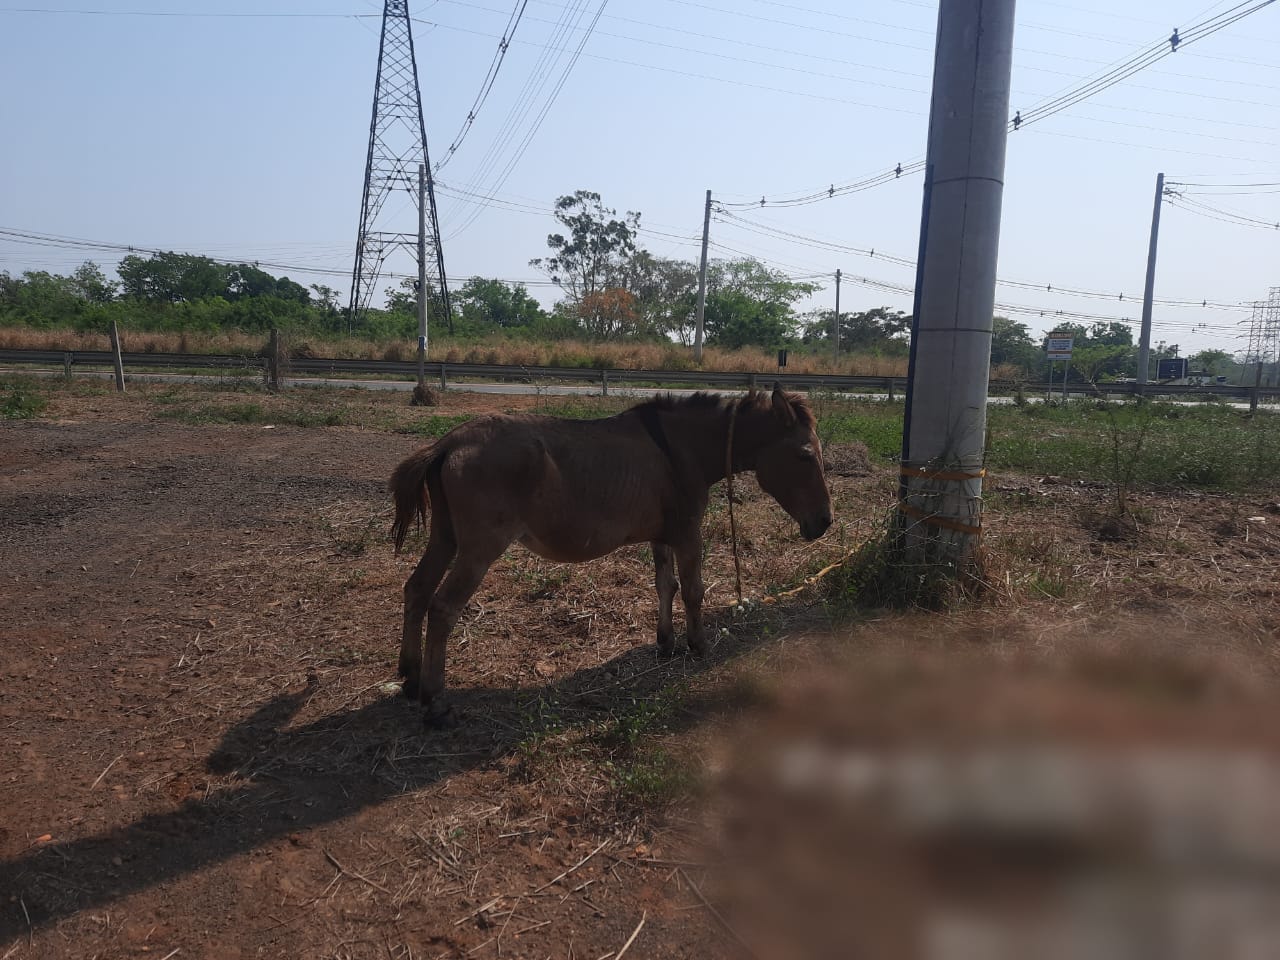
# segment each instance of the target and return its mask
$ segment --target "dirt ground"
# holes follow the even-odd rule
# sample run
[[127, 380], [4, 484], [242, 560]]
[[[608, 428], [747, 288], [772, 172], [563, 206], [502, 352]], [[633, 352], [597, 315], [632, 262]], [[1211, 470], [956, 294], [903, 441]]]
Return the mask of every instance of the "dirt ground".
[[[707, 517], [709, 616], [719, 639], [708, 661], [656, 659], [651, 565], [639, 547], [581, 567], [554, 566], [516, 549], [495, 565], [453, 637], [446, 675], [464, 722], [457, 730], [427, 732], [393, 683], [402, 583], [417, 555], [391, 555], [386, 476], [422, 439], [377, 428], [174, 424], [145, 392], [58, 397], [38, 420], [0, 424], [0, 959], [34, 957], [432, 957], [1023, 956], [1052, 929], [1066, 948], [1040, 956], [1096, 956], [1061, 930], [1100, 930], [1079, 879], [1160, 876], [1160, 893], [1122, 884], [1121, 903], [1142, 903], [1152, 943], [1182, 943], [1161, 922], [1204, 893], [1203, 876], [1248, 883], [1245, 914], [1210, 910], [1187, 948], [1137, 956], [1280, 956], [1277, 808], [1277, 551], [1280, 516], [1273, 495], [1139, 497], [1140, 531], [1119, 542], [1098, 534], [1106, 490], [1042, 478], [993, 478], [988, 487], [988, 590], [984, 601], [947, 614], [870, 614], [834, 625], [810, 592], [735, 616], [724, 501]], [[1128, 791], [1128, 806], [1083, 800], [1053, 818], [1046, 787], [1012, 813], [992, 799], [1011, 795], [946, 764], [1010, 743], [1061, 760], [1072, 784], [1093, 783], [1096, 756], [1208, 756], [1177, 783], [1223, 784], [1222, 758], [1252, 757], [1248, 810], [1180, 812], [1181, 787]], [[832, 451], [838, 526], [816, 545], [801, 542], [787, 517], [746, 482], [739, 520], [748, 594], [792, 586], [872, 535], [892, 496], [893, 476], [849, 451]], [[435, 415], [534, 405], [537, 400], [449, 393]], [[1112, 843], [1137, 817], [1154, 838], [1149, 845]], [[1012, 906], [1019, 922], [992, 933], [989, 905]], [[1104, 764], [1094, 798], [1129, 783]], [[1076, 907], [1045, 911], [1049, 887]], [[688, 790], [672, 769], [695, 773]]]

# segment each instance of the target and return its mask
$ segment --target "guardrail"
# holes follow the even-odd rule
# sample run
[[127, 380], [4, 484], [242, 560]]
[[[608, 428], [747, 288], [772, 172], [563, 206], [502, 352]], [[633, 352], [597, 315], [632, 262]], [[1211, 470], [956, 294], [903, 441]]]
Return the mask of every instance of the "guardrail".
[[[750, 372], [559, 367], [518, 365], [457, 363], [435, 361], [425, 364], [428, 375], [446, 387], [450, 379], [483, 379], [519, 382], [557, 381], [599, 383], [606, 394], [610, 385], [642, 383], [661, 385], [693, 384], [697, 386], [744, 387], [781, 380], [791, 387], [823, 388], [836, 390], [859, 389], [878, 389], [891, 393], [905, 391], [906, 379], [901, 377], [877, 377]], [[384, 361], [321, 359], [290, 359], [286, 365], [293, 373], [367, 373], [392, 374], [417, 377], [416, 361]]]
[[[533, 383], [553, 381], [600, 384], [605, 395], [612, 384], [683, 385], [729, 388], [748, 388], [778, 380], [790, 388], [885, 392], [891, 399], [905, 392], [907, 378], [821, 374], [792, 374], [783, 370], [764, 372], [591, 368], [462, 363], [431, 361], [424, 366], [428, 375], [447, 389], [450, 379]], [[266, 356], [183, 354], [142, 352], [121, 354], [124, 367], [153, 369], [178, 368], [261, 371], [265, 374], [347, 375], [360, 374], [417, 379], [417, 361], [323, 358], [293, 358], [283, 362], [282, 369], [274, 371]], [[111, 366], [114, 355], [109, 351], [70, 351], [11, 349], [0, 350], [0, 364], [25, 364], [62, 368], [68, 377], [74, 367]], [[1280, 397], [1280, 387], [1258, 387], [1220, 384], [1198, 385], [1148, 383], [1146, 393], [1168, 396], [1211, 396], [1245, 400], [1255, 397]], [[1135, 395], [1136, 383], [1067, 383], [1069, 396]], [[991, 393], [1012, 394], [1020, 386], [1027, 395], [1062, 394], [1062, 383], [991, 381]]]

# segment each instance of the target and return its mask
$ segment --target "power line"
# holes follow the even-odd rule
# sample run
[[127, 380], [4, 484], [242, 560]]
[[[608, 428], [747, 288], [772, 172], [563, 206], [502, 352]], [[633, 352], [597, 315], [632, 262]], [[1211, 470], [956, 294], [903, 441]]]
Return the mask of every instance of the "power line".
[[[552, 70], [566, 51], [570, 24], [585, 13], [585, 0], [576, 0], [572, 7], [566, 7], [564, 13], [551, 30], [546, 44], [540, 45], [541, 49], [527, 76], [521, 85], [515, 99], [476, 164], [464, 189], [489, 193], [481, 185], [498, 156], [516, 134], [548, 80]], [[492, 36], [483, 31], [461, 30], [481, 36]]]
[[[602, 0], [594, 16], [584, 32], [557, 83], [514, 153], [509, 159], [496, 181], [490, 184], [490, 191], [501, 189], [533, 140], [541, 126], [552, 109], [606, 8], [609, 0]], [[454, 231], [452, 235], [456, 236], [468, 227], [475, 218], [474, 215], [471, 220]]]
[[[770, 236], [833, 252], [851, 253], [859, 256], [913, 269], [916, 265], [914, 259], [886, 253], [875, 248], [861, 248], [785, 230], [725, 211], [717, 211], [716, 220], [764, 236]], [[1123, 302], [1127, 299], [1123, 293], [1106, 292], [1049, 283], [997, 278], [997, 284], [1013, 288], [1040, 291], [1066, 296]], [[1156, 298], [1152, 301], [1160, 306], [1231, 311], [1247, 310], [1245, 303], [1218, 300], [1179, 298]]]
[[[713, 41], [765, 50], [773, 53], [850, 66], [879, 73], [891, 73], [927, 80], [927, 76], [919, 72], [863, 63], [847, 59], [817, 55], [810, 52], [780, 47], [776, 44], [761, 44], [729, 37], [689, 30], [678, 26], [607, 14], [606, 19]], [[599, 31], [600, 35], [628, 41], [732, 61], [824, 77], [840, 79], [855, 82], [855, 78], [816, 72], [779, 63], [732, 56], [702, 49], [682, 46], [624, 34]], [[1229, 83], [1247, 85], [1253, 88], [1280, 89], [1276, 86], [1262, 85], [1255, 82], [1168, 72], [1163, 75], [1202, 81]], [[922, 90], [869, 81], [864, 78], [856, 78], [856, 82], [874, 86], [922, 95], [927, 94], [927, 89]], [[1178, 92], [1158, 87], [1139, 86], [1139, 88], [1185, 96], [1205, 97], [1236, 102], [1231, 98], [1220, 98], [1205, 94]], [[1060, 57], [1085, 62], [1098, 63], [1103, 62], [1068, 56], [1052, 51], [1038, 51], [1026, 50], [1025, 53]], [[449, 3], [500, 14], [501, 10], [455, 0], [444, 0]], [[1057, 75], [1074, 76], [1032, 64], [1023, 68]], [[1275, 128], [1257, 124], [1232, 124], [1270, 130]], [[1169, 116], [1184, 120], [1181, 114], [1163, 114], [1144, 111], [1157, 116]], [[547, 0], [536, 0], [544, 5], [555, 7], [562, 6]], [[1257, 101], [1237, 101], [1260, 106], [1271, 106]], [[1109, 109], [1133, 109], [1120, 106], [1114, 107], [1107, 105]], [[723, 82], [733, 82], [724, 78], [712, 77]], [[1202, 122], [1229, 122], [1207, 119]], [[463, 29], [442, 24], [450, 29]], [[835, 17], [844, 17], [838, 14], [828, 14]], [[633, 64], [639, 66], [653, 66], [646, 64]], [[1120, 44], [1125, 41], [1111, 40]]]
[[[155, 256], [178, 253], [178, 251], [105, 241], [94, 240], [0, 227], [0, 239], [27, 245], [57, 249], [93, 251]], [[279, 262], [248, 257], [229, 258], [187, 253], [182, 255], [200, 257], [207, 260], [229, 266], [251, 265], [258, 268], [328, 276], [349, 277], [351, 272], [343, 267], [329, 267], [305, 264]], [[493, 278], [501, 282], [529, 286], [555, 286], [553, 282], [544, 278], [516, 279]], [[384, 272], [380, 276], [391, 279], [416, 279], [416, 274]], [[449, 277], [447, 281], [462, 283], [470, 278], [464, 277]]]
[[500, 40], [497, 49], [475, 99], [460, 130], [435, 167], [436, 174], [445, 166], [465, 139], [471, 128], [479, 111], [487, 99], [499, 72], [512, 39], [528, 4], [528, 0], [517, 0], [517, 6], [513, 10], [511, 16]]
[[[1193, 25], [1180, 35], [1176, 29], [1170, 38], [1159, 41], [1111, 68], [1060, 94], [1049, 98], [1023, 112], [1018, 110], [1009, 122], [1009, 130], [1014, 131], [1048, 118], [1106, 90], [1176, 51], [1179, 47], [1207, 37], [1272, 4], [1276, 0], [1257, 0], [1238, 4], [1224, 12]], [[918, 158], [904, 165], [900, 163], [891, 169], [860, 181], [810, 191], [804, 194], [769, 201], [767, 195], [762, 195], [758, 203], [728, 203], [721, 206], [743, 209], [758, 206], [790, 207], [806, 205], [879, 186], [905, 175], [923, 170], [926, 161]], [[703, 6], [690, 0], [670, 0], [695, 6]]]
[[[994, 306], [998, 314], [1074, 322], [1107, 323], [1120, 323], [1135, 327], [1142, 321], [1131, 317], [1102, 314], [997, 301]], [[751, 259], [780, 269], [780, 272], [815, 270], [811, 273], [790, 274], [789, 280], [826, 280], [831, 276], [829, 271], [795, 265], [738, 249], [712, 239], [709, 245], [735, 255]], [[913, 297], [914, 289], [908, 285], [865, 276], [843, 274], [844, 279], [876, 291], [909, 299]], [[1210, 324], [1202, 322], [1168, 321], [1157, 320], [1153, 325], [1162, 329], [1191, 333], [1212, 331], [1217, 333], [1236, 332], [1238, 325]]]
[[1195, 214], [1230, 224], [1256, 227], [1272, 230], [1280, 230], [1280, 221], [1270, 222], [1213, 206], [1166, 189], [1165, 200], [1172, 205]]
[[1178, 48], [1209, 36], [1270, 5], [1274, 0], [1240, 3], [1222, 13], [1193, 25], [1180, 35], [1176, 29], [1169, 39], [1160, 41], [1073, 89], [1032, 107], [1024, 115], [1019, 111], [1011, 122], [1012, 130], [1037, 122], [1064, 110], [1121, 82], [1135, 73], [1175, 53]]
[[362, 13], [286, 12], [234, 12], [212, 11], [166, 11], [30, 8], [0, 8], [0, 13], [44, 14], [66, 15], [184, 18], [203, 18], [216, 19], [249, 18], [351, 19], [380, 18], [382, 14]]
[[[501, 188], [537, 133], [576, 65], [591, 34], [603, 13], [609, 0], [601, 0], [600, 4], [546, 100], [499, 174], [486, 188], [487, 192], [493, 192]], [[534, 102], [554, 69], [553, 65], [549, 64], [532, 96], [525, 98], [523, 108], [514, 123], [509, 125], [509, 132], [491, 148], [479, 170], [467, 186], [474, 189], [487, 174], [499, 161], [500, 153], [513, 139], [533, 108]], [[556, 65], [568, 47], [568, 37], [571, 26], [568, 15], [564, 21], [560, 36], [565, 41], [553, 57]], [[451, 237], [456, 237], [467, 229], [481, 213], [478, 207], [466, 221], [452, 231]], [[587, 9], [584, 3], [570, 10], [574, 26]], [[546, 50], [541, 61], [546, 58]]]
[[1253, 196], [1280, 193], [1280, 181], [1264, 181], [1227, 183], [1202, 183], [1181, 181], [1168, 179], [1165, 184], [1170, 188], [1170, 192], [1182, 197], [1189, 195], [1212, 197], [1237, 196]]

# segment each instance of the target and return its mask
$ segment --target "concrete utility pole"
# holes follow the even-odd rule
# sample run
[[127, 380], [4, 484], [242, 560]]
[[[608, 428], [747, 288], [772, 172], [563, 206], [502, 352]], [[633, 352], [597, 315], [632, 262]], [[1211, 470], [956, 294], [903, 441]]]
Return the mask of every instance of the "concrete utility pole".
[[711, 213], [712, 193], [709, 188], [706, 193], [699, 274], [699, 285], [696, 316], [696, 326], [694, 350], [694, 361], [700, 364], [702, 360], [704, 336], [704, 318], [710, 217]]
[[980, 543], [981, 500], [991, 342], [1007, 132], [1015, 0], [941, 0], [939, 7], [925, 184], [904, 427], [899, 506], [907, 551], [914, 559], [962, 564]]
[[834, 358], [838, 363], [840, 348], [840, 323], [841, 317], [840, 306], [841, 270], [838, 268], [835, 274], [835, 310], [833, 328]]
[[1148, 381], [1153, 301], [1159, 226], [1164, 187], [1164, 173], [1157, 174], [1145, 284], [1139, 347], [1137, 363], [1136, 389], [1139, 396], [1143, 395]]
[[427, 352], [428, 338], [427, 318], [428, 314], [428, 294], [426, 252], [427, 214], [428, 214], [425, 164], [418, 164], [419, 205], [420, 211], [417, 248], [418, 258], [418, 279], [417, 306], [419, 327], [418, 348], [418, 386], [425, 390], [425, 364]]

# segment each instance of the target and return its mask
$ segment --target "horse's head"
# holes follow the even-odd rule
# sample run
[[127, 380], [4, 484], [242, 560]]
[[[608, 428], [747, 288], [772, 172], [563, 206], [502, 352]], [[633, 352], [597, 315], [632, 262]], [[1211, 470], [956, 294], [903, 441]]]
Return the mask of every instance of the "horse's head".
[[821, 444], [815, 432], [815, 422], [811, 411], [799, 397], [789, 396], [776, 384], [771, 399], [768, 428], [756, 455], [755, 472], [760, 487], [771, 496], [799, 523], [802, 535], [810, 541], [820, 537], [832, 523], [832, 505], [825, 478]]

